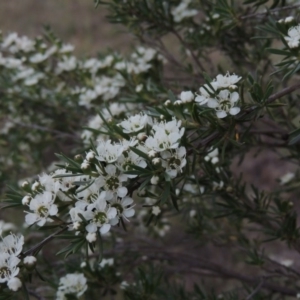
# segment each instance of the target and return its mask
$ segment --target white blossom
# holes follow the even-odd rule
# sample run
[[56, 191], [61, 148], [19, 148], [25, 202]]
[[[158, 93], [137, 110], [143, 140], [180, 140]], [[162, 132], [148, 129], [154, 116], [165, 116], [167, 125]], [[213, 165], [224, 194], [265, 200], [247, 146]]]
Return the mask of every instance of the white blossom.
[[104, 234], [106, 233], [110, 230], [111, 226], [110, 224], [110, 220], [115, 218], [117, 214], [117, 211], [115, 207], [111, 207], [107, 203], [107, 202], [102, 199], [97, 199], [96, 201], [88, 206], [87, 210], [84, 214], [84, 216], [89, 222], [89, 223], [86, 227], [87, 232], [93, 233], [97, 231], [99, 229], [100, 234]]
[[239, 94], [236, 92], [231, 93], [229, 90], [221, 90], [218, 95], [216, 99], [209, 99], [207, 106], [216, 110], [216, 113], [218, 118], [222, 118], [226, 117], [228, 113], [231, 115], [235, 115], [239, 113], [240, 112], [240, 108], [235, 106], [237, 101], [239, 100]]
[[291, 27], [288, 31], [288, 36], [285, 37], [285, 39], [288, 43], [288, 46], [291, 48], [297, 48], [299, 46], [300, 36], [300, 24], [294, 27]]
[[174, 21], [177, 22], [181, 22], [183, 19], [188, 18], [195, 16], [198, 12], [197, 10], [193, 9], [189, 9], [188, 7], [191, 1], [192, 0], [183, 0], [177, 7], [173, 8], [171, 12], [174, 18]]
[[116, 225], [119, 221], [120, 218], [123, 217], [128, 221], [128, 218], [134, 216], [135, 212], [134, 208], [133, 210], [134, 205], [132, 205], [133, 201], [133, 200], [131, 197], [127, 196], [123, 198], [120, 198], [122, 199], [116, 197], [112, 200], [110, 202], [111, 207], [115, 207], [117, 211], [117, 216], [113, 219], [110, 221], [111, 225]]
[[9, 281], [13, 278], [17, 276], [19, 272], [18, 263], [19, 265], [20, 260], [19, 258], [13, 255], [11, 255], [6, 252], [0, 252], [0, 283], [8, 282]]
[[37, 223], [38, 226], [42, 226], [46, 223], [47, 219], [49, 222], [49, 216], [53, 216], [57, 215], [58, 211], [57, 207], [54, 203], [54, 197], [52, 193], [47, 191], [46, 191], [42, 194], [37, 194], [31, 201], [29, 207], [32, 212], [33, 210], [33, 213], [29, 212], [25, 212], [27, 213], [25, 220], [28, 225], [33, 225], [31, 224]]
[[190, 91], [183, 91], [182, 93], [181, 91], [180, 98], [183, 103], [193, 102], [191, 101], [193, 101], [195, 97], [193, 93]]
[[96, 179], [95, 182], [99, 187], [104, 189], [106, 191], [108, 199], [112, 198], [114, 194], [117, 194], [121, 198], [127, 195], [127, 188], [123, 186], [123, 182], [127, 181], [128, 177], [127, 175], [123, 174], [119, 174], [119, 173], [116, 166], [111, 164], [109, 164], [104, 168], [105, 170], [105, 174], [103, 174]]
[[87, 280], [84, 275], [85, 274], [78, 273], [74, 273], [72, 274], [68, 274], [60, 279], [58, 290], [58, 295], [59, 293], [61, 298], [61, 294], [66, 295], [73, 295], [77, 297], [78, 298], [84, 294], [84, 293], [87, 289]]
[[2, 237], [2, 242], [0, 242], [0, 253], [7, 253], [10, 255], [14, 256], [18, 256], [21, 252], [23, 247], [24, 241], [24, 237], [23, 235], [17, 236], [13, 234], [10, 234], [3, 238]]
[[186, 152], [186, 148], [184, 147], [180, 147], [172, 151], [167, 150], [160, 153], [160, 154], [162, 158], [162, 165], [165, 169], [166, 173], [172, 178], [174, 178], [179, 174], [177, 173], [182, 172], [183, 167], [185, 167], [186, 163], [186, 158], [185, 160]]
[[152, 209], [152, 215], [153, 213], [156, 217], [157, 216], [161, 213], [161, 209], [157, 206], [153, 206]]
[[99, 154], [95, 157], [100, 161], [103, 161], [108, 163], [112, 163], [116, 161], [121, 155], [123, 151], [124, 148], [120, 144], [116, 143], [112, 144], [111, 140], [105, 141], [101, 140], [103, 141], [100, 141], [97, 147], [97, 154]]
[[13, 291], [17, 291], [21, 288], [22, 284], [21, 280], [19, 278], [15, 277], [14, 277], [10, 279], [7, 283], [8, 288]]
[[138, 114], [133, 116], [132, 116], [118, 124], [123, 128], [123, 132], [125, 133], [128, 133], [137, 132], [141, 130], [147, 125], [148, 121], [148, 115]]

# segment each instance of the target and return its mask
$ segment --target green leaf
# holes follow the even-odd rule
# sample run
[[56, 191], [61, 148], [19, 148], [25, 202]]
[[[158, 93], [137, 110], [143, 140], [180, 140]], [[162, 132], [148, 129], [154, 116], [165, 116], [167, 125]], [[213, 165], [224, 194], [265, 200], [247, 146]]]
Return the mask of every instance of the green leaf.
[[288, 145], [293, 145], [299, 142], [300, 140], [300, 128], [299, 128], [295, 130], [289, 134], [289, 140]]

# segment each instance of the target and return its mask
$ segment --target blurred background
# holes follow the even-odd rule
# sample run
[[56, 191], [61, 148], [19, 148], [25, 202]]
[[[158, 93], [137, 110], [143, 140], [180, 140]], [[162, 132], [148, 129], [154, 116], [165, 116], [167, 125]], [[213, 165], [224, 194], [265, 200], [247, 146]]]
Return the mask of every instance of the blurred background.
[[123, 52], [129, 49], [131, 37], [123, 31], [121, 27], [115, 24], [109, 24], [105, 17], [107, 11], [102, 7], [95, 8], [93, 0], [74, 0], [70, 1], [48, 0], [11, 0], [7, 1], [0, 1], [0, 29], [5, 34], [12, 32], [16, 32], [20, 35], [26, 35], [32, 38], [43, 33], [43, 26], [49, 25], [55, 34], [66, 43], [72, 43], [75, 47], [75, 54], [82, 56], [94, 55], [98, 52], [109, 48]]

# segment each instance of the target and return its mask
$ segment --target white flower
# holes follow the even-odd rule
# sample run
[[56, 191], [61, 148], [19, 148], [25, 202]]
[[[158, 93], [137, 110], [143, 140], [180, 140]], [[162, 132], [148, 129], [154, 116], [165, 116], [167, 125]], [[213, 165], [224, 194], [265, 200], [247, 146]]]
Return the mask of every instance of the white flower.
[[286, 24], [289, 23], [293, 22], [294, 21], [294, 17], [290, 16], [288, 17], [286, 17], [284, 21]]
[[162, 158], [162, 166], [166, 169], [166, 173], [172, 178], [174, 178], [177, 176], [178, 172], [182, 172], [182, 168], [186, 165], [186, 158], [185, 160], [186, 153], [186, 149], [185, 147], [181, 147], [172, 151], [164, 151], [160, 153], [160, 154]]
[[86, 236], [86, 240], [90, 243], [95, 242], [97, 240], [97, 236], [95, 232], [89, 232]]
[[295, 176], [295, 174], [291, 172], [289, 172], [287, 173], [281, 177], [280, 178], [280, 185], [284, 185], [291, 181]]
[[115, 165], [109, 164], [104, 168], [105, 170], [105, 174], [103, 174], [95, 180], [95, 182], [98, 186], [103, 188], [106, 191], [108, 199], [111, 199], [115, 193], [116, 194], [121, 198], [125, 196], [126, 196], [128, 191], [127, 188], [122, 186], [122, 182], [127, 181], [128, 176], [124, 174], [118, 174], [117, 169]]
[[23, 197], [22, 200], [22, 204], [24, 205], [28, 205], [30, 202], [32, 198], [30, 195], [27, 195]]
[[235, 84], [243, 77], [240, 77], [234, 74], [232, 75], [228, 74], [230, 73], [228, 71], [227, 74], [224, 76], [220, 74], [218, 75], [217, 76], [214, 82], [216, 83], [218, 88], [227, 88], [231, 86], [235, 86]]
[[63, 44], [59, 51], [61, 53], [66, 53], [73, 52], [74, 50], [74, 46], [70, 44]]
[[183, 103], [185, 103], [192, 102], [194, 99], [194, 94], [190, 91], [183, 91], [182, 93], [181, 91], [180, 98]]
[[58, 290], [58, 292], [68, 295], [70, 294], [74, 295], [78, 298], [83, 295], [83, 294], [87, 289], [87, 280], [84, 275], [85, 274], [79, 273], [75, 273], [71, 274], [68, 274], [60, 279]]
[[197, 95], [195, 99], [195, 102], [197, 102], [201, 105], [202, 105], [206, 104], [209, 100], [214, 99], [212, 95], [211, 97], [211, 94], [215, 94], [216, 91], [218, 87], [217, 82], [212, 82], [210, 83], [211, 87], [207, 84], [206, 84], [202, 87], [199, 89], [200, 93], [200, 95]]
[[213, 108], [217, 111], [216, 112], [218, 118], [222, 118], [226, 117], [228, 113], [231, 115], [235, 115], [239, 113], [240, 112], [240, 108], [239, 107], [235, 107], [236, 102], [239, 100], [239, 94], [236, 92], [231, 93], [229, 90], [221, 90], [218, 95], [216, 99], [210, 99], [207, 104], [208, 107]]
[[21, 280], [19, 278], [15, 277], [13, 278], [11, 278], [7, 283], [8, 288], [13, 291], [17, 291], [21, 288], [22, 284]]
[[124, 149], [122, 146], [122, 145], [116, 143], [112, 144], [111, 141], [112, 140], [105, 141], [101, 140], [97, 147], [97, 154], [99, 154], [95, 157], [100, 161], [103, 161], [109, 163], [115, 162], [121, 155]]
[[211, 148], [207, 155], [204, 158], [205, 161], [210, 161], [214, 164], [218, 163], [219, 161], [219, 157], [218, 159], [219, 152], [218, 148], [213, 149]]
[[32, 256], [26, 256], [23, 260], [24, 264], [28, 266], [32, 266], [36, 264], [37, 260], [36, 257]]
[[152, 176], [151, 181], [150, 179], [151, 184], [156, 185], [157, 185], [159, 181], [159, 177], [157, 176]]
[[285, 37], [285, 39], [288, 43], [288, 46], [291, 48], [297, 48], [299, 46], [300, 36], [300, 24], [294, 27], [291, 27], [288, 31], [288, 36]]
[[198, 12], [197, 10], [193, 9], [188, 9], [188, 5], [189, 5], [191, 1], [189, 0], [183, 0], [177, 7], [173, 8], [171, 12], [174, 18], [174, 21], [178, 23], [179, 22], [180, 22], [185, 18], [187, 18], [195, 16]]
[[[39, 176], [40, 185], [41, 183], [44, 187], [46, 191], [51, 192], [55, 194], [57, 193], [60, 187], [60, 184], [58, 180], [53, 178], [53, 177], [49, 175], [44, 173], [43, 175]], [[56, 172], [58, 172], [57, 174], [60, 172], [58, 171]]]
[[122, 127], [124, 133], [128, 133], [137, 132], [143, 129], [148, 122], [148, 115], [138, 114], [133, 116], [132, 116], [118, 124], [118, 125]]
[[25, 218], [25, 220], [28, 225], [33, 225], [31, 224], [37, 223], [38, 226], [43, 226], [49, 218], [47, 217], [51, 216], [55, 216], [58, 212], [58, 208], [54, 203], [54, 198], [53, 194], [47, 191], [46, 191], [42, 194], [37, 194], [31, 201], [29, 207], [32, 212], [33, 210], [33, 214], [28, 212]]
[[119, 222], [119, 218], [124, 217], [128, 222], [128, 218], [134, 216], [135, 212], [134, 208], [133, 210], [134, 205], [132, 205], [133, 201], [133, 199], [128, 196], [125, 197], [121, 199], [115, 197], [111, 202], [110, 200], [111, 207], [115, 207], [117, 211], [117, 216], [113, 219], [110, 221], [111, 225], [115, 225]]
[[88, 232], [93, 233], [97, 231], [98, 227], [100, 233], [103, 234], [107, 233], [110, 229], [111, 227], [110, 223], [109, 223], [111, 219], [115, 218], [117, 214], [117, 212], [116, 208], [112, 207], [111, 207], [102, 199], [97, 199], [96, 201], [88, 206], [87, 210], [84, 214], [85, 218], [91, 222], [86, 226], [87, 233]]
[[17, 276], [19, 272], [19, 268], [17, 267], [20, 261], [20, 259], [13, 255], [11, 255], [6, 252], [0, 252], [0, 283], [8, 282], [8, 281]]
[[104, 257], [99, 265], [99, 268], [104, 268], [106, 266], [113, 266], [114, 262], [114, 259], [112, 258], [106, 259]]
[[75, 57], [74, 56], [68, 57], [64, 56], [63, 59], [63, 61], [58, 62], [57, 67], [57, 73], [59, 74], [64, 71], [71, 71], [75, 69], [76, 69], [77, 65], [77, 61]]
[[[143, 157], [141, 157], [134, 152], [133, 151], [129, 151], [126, 155], [121, 155], [118, 159], [116, 165], [122, 172], [132, 170], [132, 165], [135, 165], [141, 168], [145, 168], [147, 165], [147, 164]], [[131, 174], [127, 174], [125, 175], [129, 178], [133, 178], [137, 177], [137, 175]]]
[[156, 217], [157, 216], [161, 213], [161, 209], [157, 206], [153, 206], [152, 209], [152, 215], [153, 213]]
[[17, 256], [22, 252], [22, 250], [24, 242], [24, 237], [23, 235], [17, 236], [13, 234], [11, 234], [7, 236], [3, 238], [2, 237], [2, 241], [0, 244], [0, 252], [7, 253], [10, 255]]

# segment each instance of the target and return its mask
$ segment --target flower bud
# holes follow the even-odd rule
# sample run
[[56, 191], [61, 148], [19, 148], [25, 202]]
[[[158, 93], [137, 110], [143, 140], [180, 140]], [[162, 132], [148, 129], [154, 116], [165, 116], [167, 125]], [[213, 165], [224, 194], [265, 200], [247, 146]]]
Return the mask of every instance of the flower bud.
[[87, 161], [90, 161], [95, 158], [95, 153], [92, 151], [91, 151], [87, 153], [86, 158]]
[[32, 187], [31, 187], [33, 191], [35, 191], [40, 187], [40, 183], [36, 181], [36, 182], [32, 184]]
[[33, 270], [35, 268], [37, 260], [36, 257], [32, 256], [26, 256], [23, 260], [24, 266], [25, 264], [26, 269], [31, 270]]
[[19, 278], [15, 277], [14, 277], [10, 279], [7, 283], [8, 288], [11, 290], [16, 292], [17, 291], [21, 288], [22, 284], [21, 280]]
[[153, 176], [151, 179], [151, 184], [156, 185], [157, 185], [159, 181], [159, 177], [157, 176]]
[[148, 157], [151, 158], [155, 158], [157, 154], [156, 151], [152, 150], [151, 149], [148, 153]]
[[171, 101], [170, 100], [166, 100], [164, 104], [166, 106], [167, 106], [171, 105]]
[[86, 237], [86, 240], [90, 243], [95, 242], [97, 238], [96, 233], [88, 233]]
[[32, 198], [30, 195], [27, 195], [23, 197], [22, 200], [22, 204], [25, 205], [29, 205], [30, 202]]
[[82, 162], [83, 160], [82, 155], [78, 154], [76, 155], [75, 155], [74, 159], [77, 161]]
[[157, 157], [153, 159], [152, 160], [153, 165], [157, 166], [161, 164], [161, 159]]
[[28, 181], [24, 181], [21, 185], [22, 188], [25, 189], [29, 186], [29, 185]]

